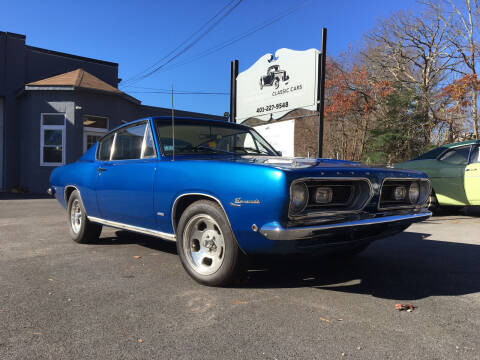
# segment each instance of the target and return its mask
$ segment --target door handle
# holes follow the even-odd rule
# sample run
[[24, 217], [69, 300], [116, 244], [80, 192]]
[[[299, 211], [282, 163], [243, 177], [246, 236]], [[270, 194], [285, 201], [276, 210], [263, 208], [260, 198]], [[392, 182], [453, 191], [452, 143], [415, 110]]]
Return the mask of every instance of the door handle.
[[465, 171], [476, 171], [480, 169], [475, 168], [471, 168], [473, 169], [465, 169]]
[[101, 167], [97, 168], [98, 173], [99, 172], [102, 172], [108, 170], [106, 168], [102, 168]]

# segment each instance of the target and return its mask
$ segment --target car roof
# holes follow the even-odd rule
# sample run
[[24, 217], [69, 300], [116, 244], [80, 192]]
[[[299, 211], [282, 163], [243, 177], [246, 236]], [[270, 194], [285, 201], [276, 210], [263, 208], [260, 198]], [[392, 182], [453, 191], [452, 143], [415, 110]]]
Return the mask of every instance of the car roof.
[[[193, 123], [197, 122], [205, 124], [220, 125], [233, 126], [244, 129], [249, 129], [250, 127], [245, 125], [218, 120], [212, 119], [201, 118], [187, 117], [175, 117], [175, 121], [180, 121], [184, 123], [186, 122]], [[171, 123], [171, 116], [157, 116], [151, 117], [142, 118], [125, 123], [110, 130], [104, 137], [117, 130], [124, 127], [140, 122], [148, 120], [158, 120], [167, 123]]]
[[447, 144], [440, 146], [442, 147], [449, 148], [453, 148], [461, 146], [469, 145], [474, 144], [480, 144], [480, 140], [469, 140], [461, 142]]
[[[193, 122], [203, 123], [203, 124], [207, 123], [215, 125], [223, 125], [234, 126], [244, 128], [249, 128], [248, 126], [236, 123], [213, 119], [200, 118], [188, 117], [179, 117], [175, 116], [175, 121], [180, 120], [178, 121], [185, 122], [190, 122], [195, 123]], [[157, 117], [153, 117], [150, 119], [171, 123], [173, 117], [169, 116], [155, 116]]]

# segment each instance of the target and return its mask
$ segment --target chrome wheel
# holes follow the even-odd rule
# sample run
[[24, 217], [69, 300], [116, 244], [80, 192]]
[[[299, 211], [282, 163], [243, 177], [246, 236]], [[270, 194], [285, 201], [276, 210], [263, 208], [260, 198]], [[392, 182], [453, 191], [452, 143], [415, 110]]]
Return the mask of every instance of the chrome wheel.
[[70, 212], [71, 225], [72, 229], [75, 234], [79, 233], [80, 230], [82, 225], [82, 212], [79, 200], [75, 199], [72, 204]]
[[219, 270], [224, 261], [225, 249], [225, 243], [223, 235], [218, 224], [211, 216], [204, 214], [198, 214], [189, 219], [185, 227], [183, 234], [183, 250], [188, 263], [194, 271], [202, 275], [210, 275]]

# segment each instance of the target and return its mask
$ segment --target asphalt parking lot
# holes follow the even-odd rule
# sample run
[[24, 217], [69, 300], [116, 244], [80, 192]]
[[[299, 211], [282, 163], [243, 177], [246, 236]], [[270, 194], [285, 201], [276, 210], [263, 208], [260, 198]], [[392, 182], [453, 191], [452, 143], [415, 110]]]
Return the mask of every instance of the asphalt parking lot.
[[[78, 245], [70, 240], [66, 228], [66, 217], [63, 208], [53, 199], [12, 198], [0, 201], [0, 359], [336, 359], [480, 359], [480, 218], [454, 214], [433, 218], [427, 222], [413, 225], [405, 233], [379, 241], [353, 260], [319, 260], [311, 262], [278, 258], [256, 265], [245, 282], [230, 288], [210, 288], [199, 285], [189, 278], [177, 258], [175, 244], [118, 230], [104, 228], [100, 243], [95, 245]], [[412, 313], [395, 311], [396, 302], [418, 306]]]

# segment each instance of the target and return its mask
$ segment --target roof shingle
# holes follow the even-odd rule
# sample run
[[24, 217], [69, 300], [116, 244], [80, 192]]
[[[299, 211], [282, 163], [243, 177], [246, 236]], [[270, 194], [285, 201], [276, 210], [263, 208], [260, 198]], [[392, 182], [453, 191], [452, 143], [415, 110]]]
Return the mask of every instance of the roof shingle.
[[89, 73], [82, 69], [78, 69], [76, 70], [33, 82], [27, 84], [27, 86], [71, 86], [76, 88], [80, 88], [97, 90], [115, 93], [122, 93], [120, 90], [110, 85]]

